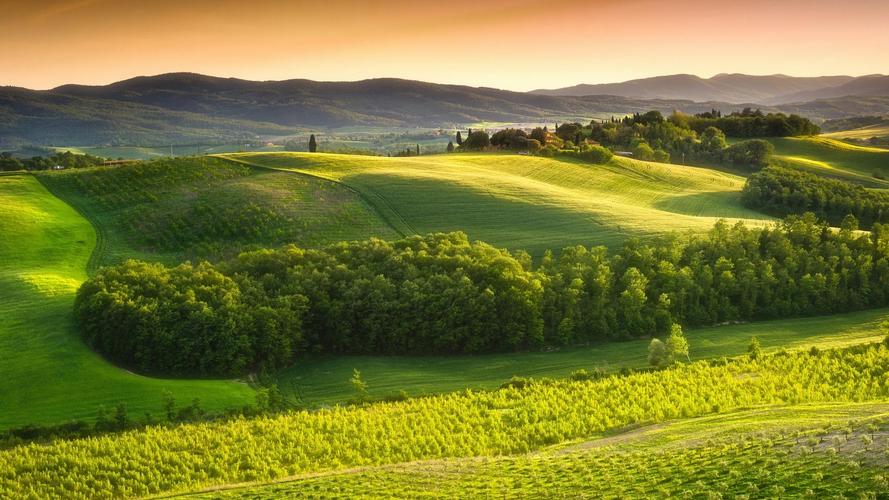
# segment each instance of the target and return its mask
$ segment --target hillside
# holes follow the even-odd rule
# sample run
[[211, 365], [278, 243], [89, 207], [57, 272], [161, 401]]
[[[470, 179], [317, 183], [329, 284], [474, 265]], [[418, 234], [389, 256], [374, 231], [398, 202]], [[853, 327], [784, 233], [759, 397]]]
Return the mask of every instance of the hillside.
[[720, 74], [707, 79], [687, 74], [678, 74], [625, 81], [620, 83], [598, 84], [584, 84], [558, 89], [539, 89], [531, 92], [540, 95], [565, 96], [616, 95], [630, 98], [651, 99], [679, 99], [699, 102], [708, 101], [720, 101], [730, 103], [748, 103], [753, 102], [767, 104], [798, 102], [806, 99], [787, 99], [780, 97], [790, 94], [833, 87], [851, 82], [855, 79], [849, 76], [793, 77], [782, 75], [769, 75], [759, 76], [739, 74]]
[[[0, 147], [9, 149], [25, 144], [87, 146], [156, 146], [237, 143], [263, 137], [279, 137], [321, 130], [352, 128], [447, 128], [483, 123], [545, 123], [570, 120], [582, 121], [656, 109], [666, 114], [676, 110], [692, 114], [716, 108], [728, 112], [745, 107], [798, 113], [818, 120], [889, 111], [889, 97], [880, 91], [880, 83], [852, 80], [845, 83], [848, 87], [836, 86], [848, 77], [793, 78], [781, 76], [757, 77], [742, 75], [720, 75], [706, 80], [686, 74], [611, 85], [595, 86], [586, 90], [529, 93], [394, 79], [377, 79], [352, 82], [320, 82], [308, 80], [251, 81], [186, 73], [178, 73], [140, 77], [102, 86], [65, 85], [45, 92], [9, 87], [0, 87]], [[780, 92], [812, 89], [821, 85], [847, 89], [851, 96], [835, 91], [811, 96], [816, 101], [766, 106]]]
[[0, 356], [4, 361], [0, 365], [0, 429], [31, 424], [58, 423], [74, 419], [92, 419], [101, 405], [111, 409], [124, 402], [133, 416], [147, 412], [160, 413], [164, 390], [168, 390], [182, 403], [199, 397], [204, 408], [216, 410], [252, 402], [254, 392], [245, 384], [232, 381], [190, 380], [161, 380], [134, 375], [107, 362], [84, 345], [77, 334], [70, 311], [77, 288], [86, 277], [86, 265], [97, 239], [96, 233], [87, 220], [51, 194], [31, 175], [0, 175], [0, 202], [6, 211], [0, 222], [0, 293]]
[[[883, 472], [885, 444], [866, 445], [871, 435], [881, 440], [889, 430], [889, 406], [882, 404], [857, 405], [807, 405], [758, 409], [625, 429], [613, 434], [551, 447], [540, 452], [508, 457], [427, 460], [389, 466], [363, 467], [345, 471], [306, 475], [292, 480], [265, 485], [213, 488], [188, 498], [276, 498], [302, 495], [309, 491], [323, 497], [359, 495], [393, 498], [414, 498], [420, 496], [459, 498], [497, 497], [647, 497], [651, 495], [709, 497], [715, 491], [743, 496], [792, 496], [873, 495], [886, 487]], [[841, 430], [835, 422], [849, 423]]]
[[743, 219], [759, 224], [768, 217], [740, 207], [738, 194], [743, 184], [743, 178], [707, 169], [645, 162], [616, 157], [604, 167], [577, 162], [509, 154], [460, 154], [397, 158], [326, 154], [280, 153], [247, 153], [221, 156], [249, 164], [311, 175], [340, 182], [358, 191], [401, 234], [461, 230], [471, 237], [513, 249], [523, 249], [538, 257], [547, 249], [557, 250], [570, 245], [618, 245], [628, 237], [658, 234], [667, 231], [708, 230], [718, 218]]
[[38, 177], [51, 191], [84, 214], [99, 230], [103, 237], [90, 262], [90, 270], [134, 258], [174, 263], [190, 259], [218, 259], [255, 246], [276, 246], [291, 242], [307, 247], [373, 236], [388, 238], [397, 235], [359, 197], [341, 185], [315, 177], [253, 168], [217, 159], [201, 157], [157, 160], [150, 163], [39, 173]]
[[825, 176], [859, 183], [869, 187], [888, 188], [889, 184], [885, 180], [889, 175], [889, 150], [878, 148], [859, 146], [843, 142], [826, 135], [816, 137], [788, 138], [773, 138], [769, 140], [775, 147], [775, 155], [771, 162], [780, 166], [789, 166]]
[[[717, 363], [695, 362], [656, 372], [645, 372], [599, 378], [531, 382], [491, 392], [471, 391], [404, 401], [294, 412], [265, 417], [170, 427], [155, 427], [87, 439], [26, 445], [0, 451], [0, 490], [15, 496], [137, 497], [199, 491], [207, 488], [246, 483], [259, 484], [332, 472], [354, 472], [356, 467], [404, 464], [421, 460], [521, 456], [553, 447], [590, 441], [641, 425], [708, 416], [723, 417], [704, 427], [692, 421], [686, 432], [709, 427], [725, 438], [745, 428], [759, 433], [776, 427], [767, 424], [769, 412], [737, 413], [743, 409], [766, 410], [776, 407], [777, 427], [792, 428], [808, 420], [823, 429], [842, 419], [831, 431], [844, 437], [827, 459], [856, 459], [850, 469], [830, 467], [831, 461], [818, 467], [845, 475], [854, 470], [860, 480], [838, 482], [832, 486], [847, 491], [853, 487], [879, 488], [886, 480], [877, 476], [885, 463], [885, 400], [888, 389], [883, 385], [889, 353], [885, 346], [872, 344], [844, 349], [728, 359]], [[873, 466], [853, 451], [877, 449]], [[743, 440], [743, 446], [722, 448], [723, 452], [749, 449], [750, 440]], [[808, 403], [822, 407], [813, 412], [795, 408]], [[838, 448], [852, 437], [863, 446]], [[698, 471], [672, 464], [691, 477]], [[776, 462], [769, 461], [758, 465], [775, 468]], [[98, 475], [105, 480], [85, 480]]]

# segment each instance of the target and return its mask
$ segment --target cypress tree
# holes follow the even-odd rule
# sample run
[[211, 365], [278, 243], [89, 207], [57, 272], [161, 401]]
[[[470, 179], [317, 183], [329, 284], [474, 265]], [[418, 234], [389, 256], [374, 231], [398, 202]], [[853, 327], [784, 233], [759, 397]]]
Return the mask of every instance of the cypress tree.
[[458, 131], [456, 135], [456, 142], [458, 146], [460, 146], [464, 143], [463, 142], [462, 136], [460, 131]]
[[[447, 152], [449, 153], [453, 153], [455, 148], [454, 147], [454, 143], [450, 141], [449, 142], [447, 146]], [[459, 131], [458, 133], [458, 139], [459, 137]]]
[[309, 152], [314, 153], [317, 151], [317, 142], [314, 134], [311, 134], [309, 140]]
[[416, 146], [416, 155], [419, 156], [420, 156], [420, 147], [418, 143]]

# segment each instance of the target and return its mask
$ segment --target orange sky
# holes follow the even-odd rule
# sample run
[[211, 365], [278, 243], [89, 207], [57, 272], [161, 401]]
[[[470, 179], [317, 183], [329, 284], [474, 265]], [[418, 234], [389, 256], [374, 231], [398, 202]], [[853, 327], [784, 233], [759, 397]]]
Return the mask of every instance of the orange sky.
[[663, 74], [692, 73], [707, 76], [722, 72], [801, 75], [889, 73], [889, 0], [734, 0], [566, 0], [559, 2], [516, 0], [448, 0], [433, 3], [416, 0], [317, 0], [312, 2], [273, 0], [0, 0], [0, 84], [46, 89], [63, 83], [103, 84], [134, 76], [185, 71], [258, 80], [305, 78], [320, 80], [353, 80], [376, 77], [395, 77], [519, 90], [616, 81]]

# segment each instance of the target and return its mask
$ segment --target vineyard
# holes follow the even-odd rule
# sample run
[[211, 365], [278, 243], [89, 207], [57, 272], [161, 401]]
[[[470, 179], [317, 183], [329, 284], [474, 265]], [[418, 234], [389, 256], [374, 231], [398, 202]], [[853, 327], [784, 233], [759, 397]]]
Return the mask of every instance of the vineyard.
[[77, 209], [97, 227], [103, 240], [91, 270], [98, 266], [117, 263], [129, 258], [178, 262], [185, 259], [219, 258], [256, 245], [272, 245], [295, 242], [308, 247], [337, 241], [374, 236], [393, 236], [394, 232], [378, 219], [369, 208], [348, 191], [333, 183], [310, 177], [256, 169], [219, 159], [201, 157], [158, 160], [123, 166], [41, 173], [38, 178], [55, 194]]
[[231, 489], [214, 489], [195, 498], [279, 498], [306, 497], [345, 498], [359, 496], [397, 498], [437, 497], [460, 498], [508, 498], [553, 497], [588, 498], [659, 497], [663, 498], [802, 497], [821, 498], [838, 496], [872, 498], [889, 488], [886, 465], [889, 448], [889, 406], [882, 404], [858, 405], [812, 405], [751, 410], [726, 415], [721, 418], [708, 417], [643, 427], [588, 441], [550, 448], [541, 452], [512, 457], [435, 460], [330, 473], [284, 483]]
[[0, 491], [16, 497], [127, 497], [186, 491], [238, 482], [265, 482], [308, 473], [439, 458], [524, 454], [570, 440], [588, 439], [634, 424], [656, 423], [766, 405], [875, 401], [888, 397], [889, 347], [881, 343], [843, 349], [697, 362], [662, 371], [610, 376], [596, 380], [518, 381], [494, 392], [466, 392], [397, 402], [292, 413], [274, 417], [145, 429], [87, 439], [21, 446], [0, 452]]

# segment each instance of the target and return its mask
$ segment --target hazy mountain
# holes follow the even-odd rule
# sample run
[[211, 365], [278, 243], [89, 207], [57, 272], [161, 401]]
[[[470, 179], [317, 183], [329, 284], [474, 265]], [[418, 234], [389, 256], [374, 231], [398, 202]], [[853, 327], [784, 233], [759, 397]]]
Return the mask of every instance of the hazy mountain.
[[[229, 142], [257, 136], [285, 136], [313, 130], [360, 126], [395, 128], [446, 127], [482, 122], [524, 123], [590, 119], [656, 109], [669, 114], [673, 109], [694, 113], [715, 108], [728, 112], [747, 106], [770, 111], [784, 110], [822, 119], [889, 112], [889, 98], [874, 97], [832, 98], [778, 107], [753, 104], [730, 104], [718, 101], [695, 102], [677, 99], [645, 99], [612, 95], [558, 96], [393, 79], [378, 79], [355, 82], [320, 82], [305, 80], [257, 82], [184, 73], [135, 78], [104, 86], [66, 85], [46, 92], [0, 86], [0, 147], [20, 144], [85, 145], [109, 144], [124, 145], [154, 145]], [[706, 82], [735, 82], [736, 87], [751, 78], [755, 80], [745, 88], [757, 88], [758, 95], [776, 90], [759, 77], [724, 75]], [[680, 76], [661, 79], [678, 89], [683, 81], [701, 83], [696, 77]], [[832, 87], [850, 88], [859, 78]], [[818, 81], [842, 81], [845, 77], [825, 77]], [[880, 88], [877, 83], [867, 88]]]
[[776, 97], [769, 102], [774, 103], [792, 103], [810, 101], [818, 99], [852, 96], [864, 97], [877, 96], [889, 96], [889, 76], [881, 75], [869, 75], [856, 78], [842, 84], [818, 89], [796, 92]]
[[794, 77], [783, 75], [758, 76], [739, 74], [720, 74], [708, 79], [686, 74], [679, 74], [626, 81], [626, 82], [594, 85], [586, 84], [551, 90], [543, 89], [532, 91], [533, 94], [559, 96], [614, 95], [632, 98], [653, 99], [681, 99], [699, 102], [706, 101], [720, 101], [732, 103], [756, 102], [761, 103], [773, 103], [776, 97], [838, 86], [854, 81], [854, 76]]

